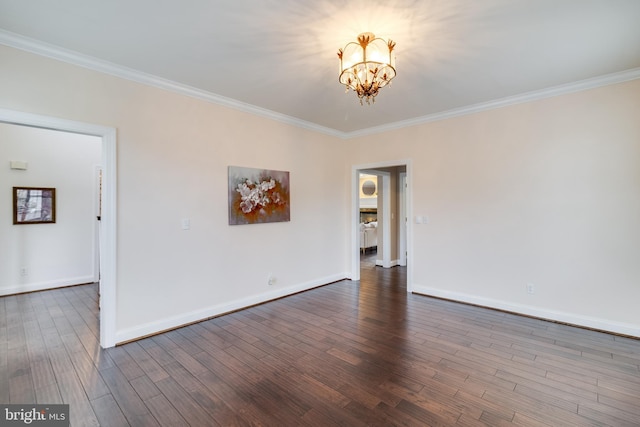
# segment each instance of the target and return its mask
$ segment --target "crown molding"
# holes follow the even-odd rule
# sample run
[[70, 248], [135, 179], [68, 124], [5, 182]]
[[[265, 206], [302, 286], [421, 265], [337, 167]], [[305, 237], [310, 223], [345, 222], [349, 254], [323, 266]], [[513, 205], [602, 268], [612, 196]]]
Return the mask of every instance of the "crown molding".
[[371, 135], [427, 123], [480, 112], [557, 96], [624, 82], [640, 78], [640, 68], [628, 70], [548, 88], [524, 93], [495, 100], [449, 110], [428, 115], [351, 132], [346, 132], [342, 138], [349, 139]]
[[226, 97], [112, 63], [0, 29], [0, 44], [114, 76], [220, 105], [286, 124], [344, 139], [350, 139], [377, 134], [427, 123], [538, 100], [632, 80], [640, 79], [640, 68], [633, 69], [525, 93], [414, 118], [349, 132], [344, 132]]
[[336, 137], [344, 138], [344, 132], [339, 131], [310, 122], [223, 96], [129, 68], [33, 39], [0, 29], [0, 44], [96, 71], [150, 86], [195, 98], [255, 115], [290, 125]]

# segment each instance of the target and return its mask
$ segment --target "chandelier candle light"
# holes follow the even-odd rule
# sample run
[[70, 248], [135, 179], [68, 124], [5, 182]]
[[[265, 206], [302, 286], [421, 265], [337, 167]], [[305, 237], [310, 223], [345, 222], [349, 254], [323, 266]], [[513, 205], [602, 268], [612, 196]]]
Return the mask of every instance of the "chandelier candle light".
[[392, 53], [396, 44], [392, 40], [386, 41], [380, 38], [376, 38], [373, 33], [366, 32], [359, 35], [356, 42], [350, 42], [343, 49], [339, 49], [338, 54], [340, 61], [340, 70], [339, 81], [346, 86], [346, 92], [352, 89], [356, 92], [362, 106], [364, 100], [369, 104], [373, 103], [380, 89], [389, 84], [396, 75], [395, 64], [395, 58]]

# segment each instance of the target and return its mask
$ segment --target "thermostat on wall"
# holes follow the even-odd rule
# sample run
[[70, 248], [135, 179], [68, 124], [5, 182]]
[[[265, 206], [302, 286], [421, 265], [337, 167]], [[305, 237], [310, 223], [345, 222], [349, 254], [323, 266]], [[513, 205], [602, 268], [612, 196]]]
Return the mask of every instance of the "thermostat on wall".
[[12, 170], [27, 170], [27, 162], [23, 161], [10, 161], [10, 166]]

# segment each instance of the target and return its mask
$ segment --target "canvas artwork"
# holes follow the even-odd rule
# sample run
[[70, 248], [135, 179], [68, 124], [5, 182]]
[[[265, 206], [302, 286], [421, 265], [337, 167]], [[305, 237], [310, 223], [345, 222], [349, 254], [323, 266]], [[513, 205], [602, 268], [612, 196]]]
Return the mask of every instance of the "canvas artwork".
[[290, 221], [289, 172], [232, 166], [228, 167], [229, 217], [229, 225], [251, 224]]

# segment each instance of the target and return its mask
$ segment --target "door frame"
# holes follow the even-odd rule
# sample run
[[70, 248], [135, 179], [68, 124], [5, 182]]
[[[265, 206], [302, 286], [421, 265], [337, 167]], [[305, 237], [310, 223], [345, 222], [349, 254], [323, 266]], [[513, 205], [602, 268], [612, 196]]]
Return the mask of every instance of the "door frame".
[[[399, 166], [405, 166], [406, 170], [407, 184], [405, 205], [407, 217], [411, 217], [412, 207], [412, 191], [411, 180], [413, 172], [411, 159], [403, 159], [405, 160], [388, 161], [364, 164], [352, 165], [351, 170], [351, 250], [351, 280], [357, 281], [360, 280], [360, 267], [359, 222], [359, 176], [360, 172], [369, 173], [377, 168], [381, 168]], [[407, 221], [406, 239], [407, 251], [407, 292], [413, 292], [413, 238], [412, 234], [413, 229], [411, 221]]]
[[100, 223], [101, 230], [100, 249], [100, 345], [104, 348], [113, 347], [116, 343], [116, 274], [117, 251], [116, 204], [117, 196], [116, 179], [116, 137], [117, 133], [115, 128], [35, 114], [22, 112], [6, 109], [0, 109], [0, 122], [94, 136], [102, 138], [102, 152], [101, 161], [103, 170], [102, 193], [102, 217]]
[[100, 220], [102, 200], [101, 194], [102, 190], [101, 186], [102, 176], [102, 165], [94, 165], [94, 175], [93, 179], [94, 193], [94, 216], [96, 220], [94, 228], [94, 245], [96, 253], [94, 259], [94, 282], [100, 282], [100, 245], [101, 235], [100, 237], [101, 229]]
[[406, 202], [407, 192], [407, 173], [402, 171], [399, 175], [399, 211], [400, 221], [398, 229], [399, 235], [399, 266], [407, 266], [407, 227], [408, 223]]

